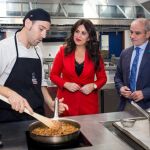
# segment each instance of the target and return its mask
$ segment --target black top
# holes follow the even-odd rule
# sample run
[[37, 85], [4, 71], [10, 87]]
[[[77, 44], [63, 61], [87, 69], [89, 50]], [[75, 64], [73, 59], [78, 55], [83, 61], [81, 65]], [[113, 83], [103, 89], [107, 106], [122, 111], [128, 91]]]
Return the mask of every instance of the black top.
[[78, 76], [80, 76], [83, 70], [84, 64], [84, 62], [83, 62], [79, 64], [75, 59], [75, 69]]

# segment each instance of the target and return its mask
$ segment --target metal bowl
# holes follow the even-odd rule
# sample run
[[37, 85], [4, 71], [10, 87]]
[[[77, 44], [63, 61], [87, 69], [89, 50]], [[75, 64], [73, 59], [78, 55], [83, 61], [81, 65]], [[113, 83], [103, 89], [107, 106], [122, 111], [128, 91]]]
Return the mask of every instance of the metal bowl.
[[122, 118], [121, 123], [123, 126], [124, 127], [133, 127], [136, 121], [135, 119], [123, 119]]

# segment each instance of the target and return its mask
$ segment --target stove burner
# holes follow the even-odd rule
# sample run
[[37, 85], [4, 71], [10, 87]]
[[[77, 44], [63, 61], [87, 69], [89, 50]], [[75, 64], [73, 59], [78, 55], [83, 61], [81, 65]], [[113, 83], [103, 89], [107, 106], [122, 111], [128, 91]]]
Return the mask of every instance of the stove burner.
[[40, 150], [42, 149], [47, 150], [51, 149], [52, 150], [67, 149], [73, 148], [84, 147], [92, 146], [92, 145], [86, 138], [82, 133], [80, 133], [79, 138], [76, 140], [71, 141], [66, 143], [58, 144], [50, 144], [38, 142], [34, 140], [30, 137], [30, 135], [29, 131], [26, 131], [26, 138], [27, 140], [28, 150]]

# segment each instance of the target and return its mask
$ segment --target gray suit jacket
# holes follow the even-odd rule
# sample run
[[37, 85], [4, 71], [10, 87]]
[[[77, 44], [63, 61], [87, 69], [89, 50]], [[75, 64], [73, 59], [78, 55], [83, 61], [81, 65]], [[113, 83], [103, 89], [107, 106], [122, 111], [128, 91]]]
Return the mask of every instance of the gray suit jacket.
[[[142, 90], [144, 97], [144, 99], [136, 103], [138, 104], [144, 109], [150, 108], [150, 40], [147, 45], [140, 65], [139, 72], [137, 79], [136, 88], [138, 90]], [[119, 92], [121, 87], [124, 86], [128, 86], [129, 88], [129, 82], [130, 64], [131, 58], [134, 47], [133, 46], [128, 48], [124, 50], [123, 50], [120, 56], [120, 60], [119, 60], [116, 72], [115, 77], [114, 79], [116, 88], [119, 94]], [[122, 96], [120, 96], [120, 104], [118, 109], [120, 110], [124, 110], [126, 103], [128, 99]]]

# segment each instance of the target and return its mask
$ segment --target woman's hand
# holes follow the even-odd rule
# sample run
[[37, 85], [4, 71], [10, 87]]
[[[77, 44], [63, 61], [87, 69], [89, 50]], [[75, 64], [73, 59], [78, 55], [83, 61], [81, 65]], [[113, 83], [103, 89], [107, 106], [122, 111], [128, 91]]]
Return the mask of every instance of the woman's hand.
[[94, 83], [90, 83], [88, 84], [87, 84], [81, 87], [80, 90], [81, 92], [87, 95], [91, 93], [94, 89]]
[[64, 85], [64, 86], [67, 90], [71, 92], [75, 92], [79, 90], [80, 90], [80, 86], [78, 84], [70, 82], [66, 82]]

